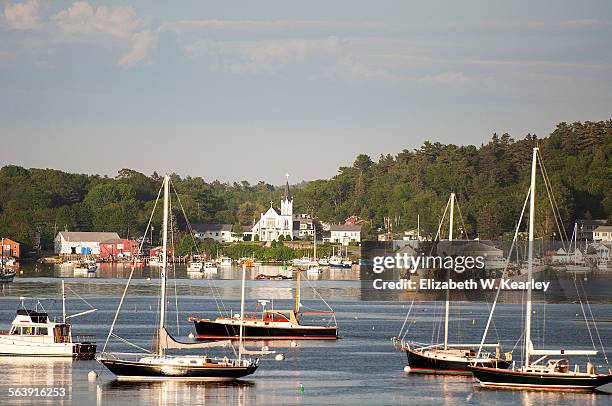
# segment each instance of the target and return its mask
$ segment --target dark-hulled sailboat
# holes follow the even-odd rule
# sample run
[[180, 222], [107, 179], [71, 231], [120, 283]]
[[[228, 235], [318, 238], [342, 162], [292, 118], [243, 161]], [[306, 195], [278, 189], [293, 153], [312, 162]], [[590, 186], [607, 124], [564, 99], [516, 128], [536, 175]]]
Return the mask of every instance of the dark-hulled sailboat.
[[[470, 365], [475, 363], [492, 367], [507, 368], [510, 364], [510, 360], [501, 358], [500, 344], [488, 344], [483, 346], [495, 348], [496, 354], [476, 350], [477, 344], [449, 344], [449, 335], [450, 295], [448, 289], [446, 293], [444, 327], [444, 343], [428, 345], [412, 342], [408, 342], [398, 336], [393, 338], [393, 343], [396, 348], [406, 352], [407, 358], [407, 364], [406, 371], [412, 373], [442, 375], [472, 375]], [[439, 226], [436, 238], [440, 235], [442, 225], [448, 209], [450, 211], [449, 222], [449, 237], [448, 241], [452, 244], [453, 239], [454, 207], [456, 199], [455, 194], [451, 193], [443, 216]]]
[[166, 301], [166, 276], [168, 264], [167, 255], [169, 204], [169, 184], [170, 178], [166, 174], [163, 185], [164, 194], [163, 207], [163, 254], [160, 275], [161, 286], [160, 303], [160, 315], [156, 349], [154, 353], [116, 353], [106, 352], [106, 347], [111, 336], [126, 293], [133, 274], [133, 267], [110, 330], [102, 353], [95, 358], [112, 372], [120, 380], [166, 380], [170, 379], [187, 380], [232, 380], [252, 374], [258, 367], [258, 359], [243, 358], [242, 353], [243, 349], [241, 341], [237, 359], [211, 357], [204, 355], [172, 356], [167, 354], [167, 349], [189, 349], [229, 345], [230, 341], [206, 343], [182, 343], [175, 340], [167, 331], [165, 325]]
[[[249, 316], [218, 317], [213, 320], [190, 316], [189, 320], [194, 322], [197, 339], [239, 339], [241, 327], [243, 331], [243, 338], [251, 340], [292, 339], [329, 339], [334, 340], [338, 338], [338, 331], [333, 312], [300, 312], [300, 276], [303, 271], [296, 269], [296, 288], [295, 309], [265, 309], [266, 301], [260, 301], [263, 307], [260, 312], [256, 312]], [[301, 315], [318, 314], [328, 315], [333, 324], [327, 325], [305, 325], [300, 322]]]
[[[608, 370], [608, 374], [598, 374], [593, 366], [589, 361], [585, 372], [581, 372], [576, 365], [572, 370], [567, 356], [591, 356], [596, 355], [598, 351], [567, 350], [563, 349], [541, 350], [534, 349], [531, 338], [532, 294], [531, 283], [528, 284], [525, 312], [524, 339], [524, 362], [520, 368], [503, 369], [477, 364], [470, 368], [482, 387], [536, 390], [567, 391], [578, 391], [591, 392], [606, 384], [612, 382], [612, 371]], [[536, 146], [533, 150], [531, 173], [531, 183], [529, 193], [529, 245], [527, 280], [531, 281], [533, 274], [533, 264], [536, 175], [539, 150]], [[531, 356], [540, 356], [533, 362]], [[551, 355], [560, 358], [548, 359]], [[546, 176], [544, 169], [542, 176]]]

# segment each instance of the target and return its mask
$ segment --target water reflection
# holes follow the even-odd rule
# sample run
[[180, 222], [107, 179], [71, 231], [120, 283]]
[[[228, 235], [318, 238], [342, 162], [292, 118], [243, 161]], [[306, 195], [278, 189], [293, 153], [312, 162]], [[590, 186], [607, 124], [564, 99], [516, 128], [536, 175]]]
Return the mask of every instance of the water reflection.
[[[0, 369], [2, 372], [2, 386], [8, 388], [32, 388], [43, 389], [54, 388], [63, 389], [64, 396], [58, 397], [49, 397], [45, 396], [27, 397], [31, 401], [36, 400], [36, 402], [47, 402], [50, 404], [55, 404], [59, 403], [59, 399], [64, 400], [72, 400], [73, 362], [71, 358], [49, 358], [27, 357], [0, 357]], [[17, 403], [23, 402], [23, 398], [15, 397], [7, 397], [8, 393], [3, 393], [2, 396], [1, 404], [11, 404], [11, 400]]]
[[244, 405], [253, 403], [256, 399], [255, 390], [255, 382], [242, 380], [223, 382], [189, 382], [179, 381], [129, 382], [114, 380], [97, 387], [97, 405], [119, 402], [124, 404], [137, 403], [150, 405], [197, 404], [227, 404]]

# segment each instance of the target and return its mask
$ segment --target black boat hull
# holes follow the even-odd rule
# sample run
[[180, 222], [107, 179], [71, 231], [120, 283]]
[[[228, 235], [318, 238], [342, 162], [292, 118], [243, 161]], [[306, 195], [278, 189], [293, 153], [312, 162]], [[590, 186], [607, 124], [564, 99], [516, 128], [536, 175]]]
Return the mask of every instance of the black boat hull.
[[[410, 349], [406, 349], [407, 361], [411, 373], [442, 375], [472, 375], [472, 371], [470, 367], [471, 362], [466, 360], [465, 361], [445, 360], [426, 356]], [[500, 368], [505, 368], [509, 367], [510, 363], [506, 361], [498, 360], [492, 360], [483, 364], [493, 367], [497, 366]]]
[[[243, 329], [243, 339], [250, 339], [262, 340], [283, 339], [337, 339], [337, 327], [324, 327], [310, 328], [306, 327], [296, 328], [286, 328], [259, 326], [245, 326]], [[203, 320], [199, 319], [194, 321], [197, 339], [239, 339], [240, 329], [239, 325], [231, 325], [217, 322], [210, 320]]]
[[257, 368], [257, 365], [239, 367], [235, 366], [231, 367], [225, 366], [193, 366], [171, 365], [158, 365], [136, 362], [120, 360], [100, 360], [100, 362], [120, 380], [201, 380], [218, 381], [238, 379], [253, 374]]
[[525, 373], [518, 371], [506, 370], [502, 370], [495, 368], [471, 367], [473, 374], [483, 387], [490, 387], [506, 389], [541, 390], [572, 391], [578, 391], [591, 392], [597, 390], [597, 388], [606, 384], [612, 382], [612, 375], [590, 375], [576, 376], [569, 374], [547, 374]]

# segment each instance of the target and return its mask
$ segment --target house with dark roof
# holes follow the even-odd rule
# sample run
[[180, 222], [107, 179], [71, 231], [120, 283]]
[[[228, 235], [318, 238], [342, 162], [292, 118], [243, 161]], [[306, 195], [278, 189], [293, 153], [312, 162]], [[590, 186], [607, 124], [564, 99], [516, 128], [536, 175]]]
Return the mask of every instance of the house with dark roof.
[[88, 255], [100, 255], [100, 244], [105, 241], [112, 240], [116, 240], [120, 239], [119, 235], [115, 232], [75, 232], [61, 231], [56, 235], [54, 242], [54, 250], [56, 254], [63, 255], [79, 254]]
[[207, 239], [209, 238], [221, 242], [230, 242], [237, 241], [238, 237], [233, 235], [232, 230], [232, 225], [230, 224], [197, 223], [199, 224], [193, 224], [192, 227], [196, 238], [201, 239]]

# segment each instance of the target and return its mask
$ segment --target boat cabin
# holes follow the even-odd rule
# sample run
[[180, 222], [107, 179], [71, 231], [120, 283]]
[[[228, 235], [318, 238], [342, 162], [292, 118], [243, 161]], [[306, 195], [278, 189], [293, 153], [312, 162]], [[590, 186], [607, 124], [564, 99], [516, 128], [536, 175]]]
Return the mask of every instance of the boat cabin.
[[32, 341], [63, 343], [68, 343], [72, 342], [71, 335], [71, 325], [67, 323], [58, 323], [50, 322], [47, 313], [26, 309], [19, 309], [12, 323], [8, 335], [17, 336], [22, 336], [19, 338], [27, 338]]

